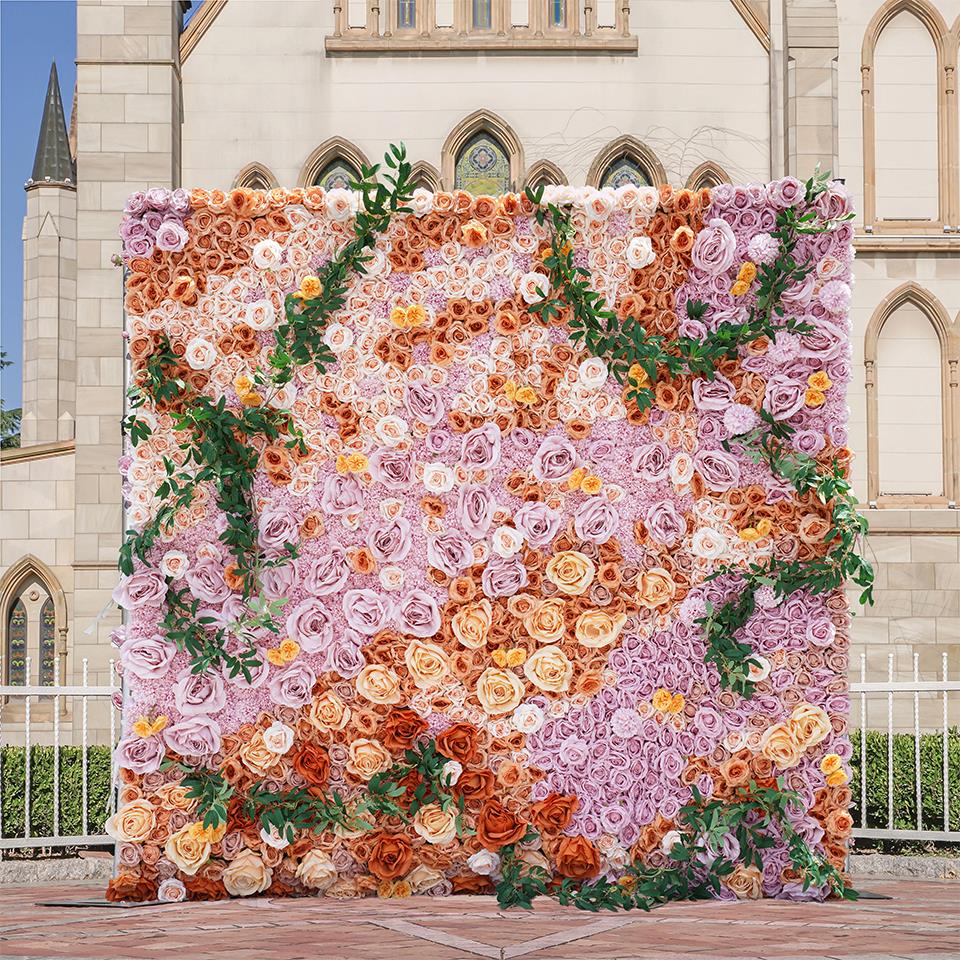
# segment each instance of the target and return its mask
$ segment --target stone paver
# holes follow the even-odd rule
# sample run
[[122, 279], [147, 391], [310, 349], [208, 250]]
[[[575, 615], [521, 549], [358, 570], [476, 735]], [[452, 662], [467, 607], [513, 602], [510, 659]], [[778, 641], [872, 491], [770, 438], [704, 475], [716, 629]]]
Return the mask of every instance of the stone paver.
[[38, 907], [37, 901], [99, 899], [103, 888], [86, 884], [0, 887], [0, 960], [144, 960], [173, 957], [184, 960], [366, 960], [473, 960], [478, 957], [497, 960], [839, 960], [960, 960], [960, 884], [947, 881], [875, 881], [864, 887], [894, 898], [854, 903], [803, 904], [772, 901], [728, 903], [706, 902], [671, 904], [648, 914], [588, 914], [543, 899], [532, 912], [500, 912], [491, 897], [421, 898], [338, 902], [321, 899], [280, 900], [269, 898], [119, 909], [102, 907]]

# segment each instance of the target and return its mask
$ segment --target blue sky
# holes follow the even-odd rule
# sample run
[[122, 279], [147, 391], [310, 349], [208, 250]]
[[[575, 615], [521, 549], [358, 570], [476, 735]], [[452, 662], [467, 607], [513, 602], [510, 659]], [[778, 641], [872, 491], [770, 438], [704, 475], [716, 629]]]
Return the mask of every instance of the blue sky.
[[0, 192], [0, 298], [0, 344], [15, 365], [3, 371], [0, 391], [6, 407], [19, 407], [21, 394], [20, 369], [22, 342], [22, 260], [21, 233], [25, 204], [24, 182], [31, 174], [51, 61], [56, 59], [65, 110], [69, 121], [76, 71], [76, 6], [74, 0], [1, 0], [0, 5]]

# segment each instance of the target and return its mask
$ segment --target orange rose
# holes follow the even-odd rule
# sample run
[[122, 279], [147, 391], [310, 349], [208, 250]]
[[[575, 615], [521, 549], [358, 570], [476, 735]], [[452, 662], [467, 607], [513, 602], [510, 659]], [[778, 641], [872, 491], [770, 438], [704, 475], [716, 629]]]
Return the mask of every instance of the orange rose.
[[477, 748], [478, 729], [471, 724], [462, 722], [454, 724], [441, 733], [436, 739], [435, 743], [437, 751], [443, 755], [462, 764], [466, 765], [477, 762], [480, 758]]
[[377, 835], [370, 849], [367, 864], [370, 873], [382, 880], [392, 880], [404, 876], [409, 871], [413, 861], [413, 850], [409, 839], [404, 834], [391, 834], [382, 832]]
[[330, 769], [330, 762], [328, 752], [324, 747], [311, 742], [307, 742], [302, 744], [298, 751], [294, 754], [292, 760], [294, 770], [303, 777], [311, 791], [323, 788], [328, 781]]
[[587, 838], [579, 837], [563, 837], [558, 844], [555, 854], [556, 872], [563, 876], [583, 880], [597, 875], [600, 870], [600, 856], [593, 844]]
[[405, 750], [413, 746], [417, 738], [427, 730], [428, 725], [426, 721], [413, 710], [405, 707], [393, 708], [387, 718], [381, 731], [382, 741], [388, 749], [396, 751]]
[[497, 799], [489, 799], [484, 804], [478, 817], [476, 826], [477, 838], [484, 847], [491, 850], [498, 850], [502, 847], [516, 843], [523, 839], [527, 830], [527, 824], [507, 809]]
[[457, 781], [454, 790], [457, 794], [462, 795], [465, 801], [473, 801], [486, 800], [493, 796], [495, 781], [493, 773], [488, 769], [464, 771]]
[[579, 804], [579, 799], [574, 796], [569, 796], [553, 792], [549, 794], [545, 799], [531, 806], [531, 817], [534, 824], [542, 833], [560, 833], [568, 827]]

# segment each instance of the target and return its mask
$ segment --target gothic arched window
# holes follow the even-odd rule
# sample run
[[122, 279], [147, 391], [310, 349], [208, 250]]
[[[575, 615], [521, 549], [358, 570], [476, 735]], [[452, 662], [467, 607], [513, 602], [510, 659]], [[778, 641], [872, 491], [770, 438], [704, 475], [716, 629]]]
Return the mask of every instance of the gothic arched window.
[[5, 620], [5, 640], [3, 654], [6, 682], [11, 685], [54, 685], [57, 649], [57, 629], [55, 603], [48, 589], [40, 578], [34, 574], [26, 577], [9, 600], [3, 613]]
[[320, 172], [313, 183], [327, 190], [334, 189], [351, 189], [351, 182], [356, 182], [360, 180], [360, 173], [352, 164], [345, 160], [338, 158], [328, 163]]
[[18, 598], [9, 608], [7, 620], [7, 640], [5, 654], [7, 669], [6, 682], [10, 685], [24, 686], [27, 682], [26, 671], [26, 659], [28, 655], [28, 626], [26, 609], [22, 600]]
[[494, 195], [510, 191], [511, 186], [510, 175], [510, 161], [507, 151], [496, 137], [485, 131], [481, 131], [467, 141], [456, 156], [454, 188], [465, 190], [474, 195]]
[[600, 180], [600, 186], [616, 188], [629, 185], [640, 186], [649, 186], [653, 182], [649, 174], [637, 161], [626, 155], [622, 155], [611, 162], [607, 167]]

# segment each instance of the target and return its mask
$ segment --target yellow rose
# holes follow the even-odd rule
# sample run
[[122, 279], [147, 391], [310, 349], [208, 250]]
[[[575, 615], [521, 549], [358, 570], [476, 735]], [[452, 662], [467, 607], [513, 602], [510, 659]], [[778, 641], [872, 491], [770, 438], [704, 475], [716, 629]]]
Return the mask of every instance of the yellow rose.
[[574, 667], [560, 646], [549, 645], [537, 649], [528, 659], [524, 666], [524, 672], [527, 678], [541, 690], [558, 693], [568, 691]]
[[662, 712], [669, 710], [673, 697], [668, 690], [661, 688], [654, 693], [652, 700], [652, 704], [655, 709]]
[[567, 481], [567, 485], [570, 490], [578, 490], [582, 482], [587, 475], [587, 470], [582, 467], [577, 467], [570, 475]]
[[222, 881], [228, 893], [234, 896], [249, 896], [264, 892], [270, 885], [272, 881], [272, 870], [268, 868], [260, 857], [251, 850], [245, 849], [232, 861], [225, 868], [222, 877]]
[[322, 892], [330, 887], [335, 881], [337, 877], [337, 870], [329, 854], [315, 847], [306, 853], [297, 868], [296, 873], [297, 878], [306, 886]]
[[757, 272], [757, 267], [752, 261], [745, 261], [738, 272], [738, 280], [750, 284], [756, 278]]
[[822, 391], [811, 388], [805, 392], [805, 403], [807, 407], [815, 408], [823, 405], [826, 399], [825, 395]]
[[673, 714], [681, 713], [685, 707], [685, 697], [680, 693], [674, 693], [669, 706], [666, 711]]
[[548, 562], [546, 566], [546, 577], [563, 593], [569, 595], [582, 595], [592, 583], [596, 570], [594, 562], [582, 553], [570, 550], [557, 553]]
[[136, 799], [122, 807], [107, 820], [105, 827], [106, 833], [118, 841], [144, 843], [156, 827], [155, 806], [147, 799]]
[[388, 770], [392, 765], [392, 758], [389, 752], [377, 739], [358, 738], [350, 742], [346, 767], [349, 772], [365, 780], [369, 780], [376, 774]]
[[559, 641], [564, 635], [566, 629], [565, 602], [563, 598], [555, 597], [543, 601], [533, 607], [523, 619], [524, 627], [532, 638], [540, 643], [551, 643]]
[[756, 527], [757, 532], [763, 537], [767, 536], [772, 532], [773, 524], [769, 518], [763, 518], [757, 522]]
[[487, 668], [479, 677], [476, 690], [481, 707], [489, 715], [496, 715], [513, 711], [519, 704], [524, 692], [524, 688], [518, 677], [511, 672], [497, 668]]
[[757, 542], [761, 537], [761, 535], [757, 529], [753, 527], [746, 527], [740, 530], [739, 535], [740, 539], [747, 542]]
[[340, 730], [344, 728], [349, 720], [351, 713], [349, 708], [334, 691], [327, 691], [314, 698], [307, 715], [309, 722], [318, 729], [329, 730]]
[[418, 639], [413, 639], [407, 646], [404, 656], [408, 671], [415, 684], [421, 689], [435, 688], [441, 685], [449, 673], [449, 662], [445, 651], [437, 645], [424, 642]]
[[350, 471], [358, 473], [366, 470], [369, 464], [368, 458], [363, 453], [354, 453], [347, 457], [347, 466]]
[[193, 876], [208, 860], [211, 854], [211, 843], [204, 832], [201, 825], [193, 823], [182, 828], [168, 838], [164, 847], [165, 856], [176, 866], [179, 871], [189, 876]]
[[653, 609], [667, 603], [673, 598], [676, 588], [673, 580], [669, 573], [663, 568], [653, 568], [639, 574], [637, 583], [638, 587], [637, 601], [646, 608]]
[[628, 374], [629, 378], [638, 389], [646, 387], [650, 384], [649, 376], [640, 364], [633, 364], [629, 369]]
[[582, 613], [576, 621], [575, 634], [579, 644], [589, 648], [600, 648], [608, 646], [616, 641], [627, 619], [626, 615], [621, 613], [613, 617], [603, 610], [592, 610]]
[[741, 280], [737, 280], [732, 286], [730, 290], [731, 296], [738, 297], [742, 296], [748, 292], [750, 284]]
[[238, 375], [234, 381], [234, 388], [236, 393], [241, 396], [250, 393], [253, 388], [253, 382], [249, 376], [245, 375]]
[[427, 318], [427, 314], [425, 309], [421, 304], [415, 303], [409, 305], [406, 310], [406, 322], [409, 327], [419, 326], [426, 322]]
[[514, 399], [518, 403], [530, 406], [537, 402], [538, 396], [535, 390], [529, 386], [524, 386], [516, 391]]
[[371, 664], [363, 668], [355, 680], [355, 684], [357, 691], [360, 695], [374, 703], [381, 704], [394, 704], [400, 702], [401, 696], [399, 677], [390, 669], [380, 664]]
[[318, 277], [314, 276], [307, 276], [301, 282], [300, 287], [300, 291], [304, 299], [314, 299], [320, 296], [323, 289], [322, 284]]
[[809, 387], [819, 391], [826, 391], [830, 389], [833, 384], [828, 374], [824, 371], [820, 371], [809, 375], [808, 380]]
[[431, 844], [445, 844], [454, 840], [457, 835], [456, 820], [456, 809], [454, 805], [444, 811], [438, 803], [431, 803], [420, 808], [413, 820], [413, 827], [416, 833]]
[[390, 322], [401, 329], [405, 327], [407, 322], [406, 317], [406, 309], [396, 305], [390, 312]]
[[595, 475], [591, 474], [585, 477], [581, 482], [580, 487], [581, 491], [587, 494], [592, 495], [599, 493], [602, 487], [602, 479]]
[[842, 768], [833, 772], [827, 776], [826, 781], [827, 785], [831, 787], [843, 786], [848, 781], [848, 777], [846, 773]]
[[825, 739], [832, 729], [828, 715], [822, 708], [804, 702], [797, 705], [792, 712], [789, 723], [794, 737], [804, 750], [816, 745]]
[[821, 760], [819, 765], [820, 769], [825, 775], [829, 775], [842, 768], [842, 760], [839, 755], [833, 753], [825, 755]]
[[288, 637], [282, 641], [278, 649], [281, 657], [284, 663], [290, 662], [298, 656], [300, 652], [300, 645], [294, 640]]
[[452, 619], [451, 626], [452, 631], [457, 640], [465, 647], [472, 649], [476, 649], [485, 645], [492, 622], [492, 606], [489, 600], [485, 598], [478, 601], [462, 605]]
[[795, 738], [789, 724], [781, 723], [768, 728], [761, 737], [760, 748], [761, 754], [781, 769], [792, 768], [798, 764], [802, 755], [802, 748]]

